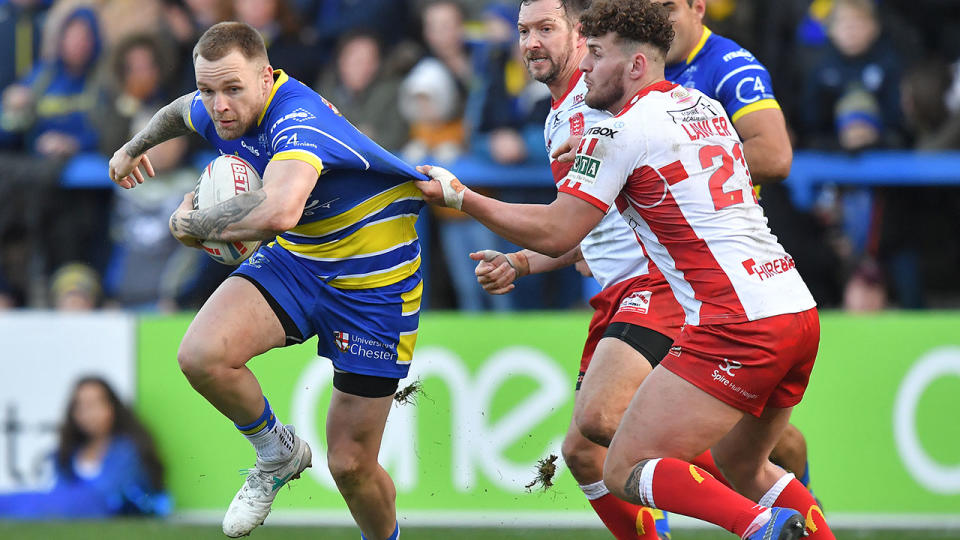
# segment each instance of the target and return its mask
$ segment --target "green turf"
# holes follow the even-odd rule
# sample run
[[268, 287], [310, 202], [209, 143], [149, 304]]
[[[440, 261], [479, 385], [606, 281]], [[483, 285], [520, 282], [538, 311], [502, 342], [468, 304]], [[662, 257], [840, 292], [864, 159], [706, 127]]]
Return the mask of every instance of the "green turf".
[[[67, 523], [14, 523], [0, 521], [0, 539], [7, 540], [221, 540], [225, 538], [216, 525], [205, 526], [181, 525], [152, 521], [75, 522]], [[479, 529], [419, 528], [406, 527], [402, 535], [404, 540], [580, 540], [608, 540], [612, 537], [603, 530], [547, 529]], [[257, 529], [251, 536], [250, 540], [357, 540], [360, 536], [354, 528], [268, 526]], [[960, 540], [960, 531], [838, 531], [837, 540]], [[682, 529], [674, 532], [672, 540], [733, 540], [733, 535], [713, 531]]]

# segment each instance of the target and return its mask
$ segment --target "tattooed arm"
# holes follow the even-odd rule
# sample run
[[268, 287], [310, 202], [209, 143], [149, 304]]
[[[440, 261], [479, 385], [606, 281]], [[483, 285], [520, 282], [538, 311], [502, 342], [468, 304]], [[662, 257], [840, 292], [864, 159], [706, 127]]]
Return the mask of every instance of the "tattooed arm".
[[143, 154], [149, 149], [164, 141], [189, 133], [189, 112], [194, 93], [191, 93], [180, 97], [158, 111], [152, 118], [146, 127], [137, 134], [120, 149], [116, 151], [109, 163], [109, 176], [116, 184], [128, 189], [144, 181], [143, 175], [139, 169], [141, 162], [149, 176], [155, 176], [150, 160]]
[[203, 239], [228, 241], [267, 240], [294, 227], [299, 220], [307, 200], [318, 178], [318, 172], [312, 165], [298, 160], [270, 161], [264, 173], [264, 187], [260, 190], [242, 194], [207, 209], [193, 211], [193, 192], [188, 193], [178, 209], [171, 215], [169, 226], [172, 234], [185, 245], [197, 247], [198, 241]]

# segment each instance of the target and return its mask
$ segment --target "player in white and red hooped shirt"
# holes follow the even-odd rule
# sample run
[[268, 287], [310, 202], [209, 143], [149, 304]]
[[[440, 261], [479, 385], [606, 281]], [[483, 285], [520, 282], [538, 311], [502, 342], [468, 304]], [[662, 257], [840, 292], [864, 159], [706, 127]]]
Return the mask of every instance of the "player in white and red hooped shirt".
[[[462, 209], [507, 239], [543, 254], [564, 255], [597, 225], [614, 202], [643, 241], [686, 311], [687, 323], [670, 353], [637, 391], [610, 446], [604, 468], [605, 486], [622, 499], [707, 520], [746, 538], [796, 539], [807, 529], [813, 539], [833, 538], [811, 494], [794, 478], [767, 459], [805, 389], [819, 342], [819, 324], [814, 302], [788, 256], [770, 232], [754, 197], [739, 139], [721, 105], [695, 90], [688, 90], [663, 80], [663, 61], [674, 33], [663, 11], [646, 0], [596, 0], [581, 18], [589, 52], [581, 63], [588, 88], [587, 105], [620, 113], [590, 129], [555, 201], [549, 205], [510, 205], [475, 194], [444, 169], [422, 167], [435, 181], [418, 183], [428, 201]], [[743, 495], [735, 493], [689, 460], [711, 447], [716, 461]]]
[[[596, 227], [569, 253], [556, 259], [528, 250], [506, 255], [491, 251], [473, 254], [478, 259], [477, 278], [487, 291], [496, 294], [508, 293], [519, 275], [549, 271], [583, 260], [603, 290], [589, 302], [595, 310], [580, 360], [576, 388], [574, 414], [562, 446], [563, 459], [592, 507], [617, 540], [657, 540], [670, 534], [665, 513], [626, 502], [612, 495], [603, 483], [602, 471], [606, 450], [637, 387], [670, 348], [683, 323], [683, 312], [662, 275], [645, 255], [635, 233], [626, 225], [616, 208], [611, 208]], [[578, 66], [585, 52], [585, 41], [576, 29], [584, 1], [569, 0], [531, 0], [520, 4], [518, 30], [523, 58], [531, 77], [547, 85], [554, 99], [545, 123], [544, 138], [549, 155], [573, 136], [583, 136], [593, 125], [612, 116], [609, 112], [588, 107], [583, 101], [587, 89]], [[556, 183], [561, 183], [572, 165], [554, 160], [551, 165]], [[708, 453], [700, 461], [716, 470]]]

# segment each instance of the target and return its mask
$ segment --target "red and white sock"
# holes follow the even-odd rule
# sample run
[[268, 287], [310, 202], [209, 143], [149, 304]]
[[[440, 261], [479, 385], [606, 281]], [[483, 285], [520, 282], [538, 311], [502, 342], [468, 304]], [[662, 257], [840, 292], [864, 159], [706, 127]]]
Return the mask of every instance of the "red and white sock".
[[716, 479], [728, 487], [732, 488], [719, 469], [714, 462], [710, 449], [693, 459], [691, 463], [711, 474]]
[[617, 540], [658, 540], [654, 515], [662, 511], [647, 508], [624, 501], [611, 494], [603, 482], [603, 481], [579, 486], [602, 522]]
[[674, 513], [689, 516], [718, 525], [742, 538], [749, 535], [767, 522], [770, 515], [769, 508], [757, 504], [727, 487], [704, 470], [688, 462], [673, 458], [661, 458], [648, 461], [643, 467], [639, 481], [639, 492], [644, 505]]
[[777, 481], [759, 501], [761, 505], [791, 508], [800, 512], [804, 517], [808, 540], [834, 540], [834, 536], [827, 524], [822, 511], [810, 492], [792, 473], [787, 473]]

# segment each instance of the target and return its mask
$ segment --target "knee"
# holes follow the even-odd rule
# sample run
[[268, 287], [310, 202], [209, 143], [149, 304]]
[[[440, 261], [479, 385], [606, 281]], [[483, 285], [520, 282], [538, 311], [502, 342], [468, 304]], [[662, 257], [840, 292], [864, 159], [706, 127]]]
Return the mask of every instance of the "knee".
[[367, 462], [364, 452], [345, 448], [330, 449], [327, 455], [328, 469], [340, 490], [349, 489], [362, 483], [369, 473], [371, 466], [376, 466], [375, 457], [372, 464]]
[[576, 425], [583, 437], [594, 443], [603, 447], [609, 447], [617, 428], [619, 421], [619, 416], [614, 415], [600, 407], [587, 407], [576, 412], [575, 419]]
[[187, 338], [182, 342], [178, 351], [177, 358], [180, 369], [191, 383], [200, 383], [215, 378], [218, 370], [225, 360], [222, 352], [198, 340]]
[[591, 442], [576, 434], [568, 433], [562, 444], [561, 450], [564, 461], [571, 474], [579, 483], [584, 484], [596, 482], [602, 475], [604, 450]]

